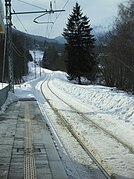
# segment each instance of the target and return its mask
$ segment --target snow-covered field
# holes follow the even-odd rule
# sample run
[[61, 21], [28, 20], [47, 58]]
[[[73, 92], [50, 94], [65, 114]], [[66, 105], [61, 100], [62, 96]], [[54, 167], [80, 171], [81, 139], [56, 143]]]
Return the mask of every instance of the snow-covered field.
[[[73, 103], [81, 112], [89, 114], [91, 119], [103, 127], [107, 128], [107, 130], [121, 138], [129, 144], [134, 148], [134, 96], [125, 92], [117, 90], [116, 88], [111, 88], [103, 86], [95, 85], [85, 85], [81, 86], [77, 84], [74, 84], [68, 81], [66, 77], [66, 73], [58, 71], [57, 72], [53, 72], [49, 70], [43, 69], [36, 65], [36, 80], [35, 77], [35, 66], [32, 61], [29, 64], [29, 75], [23, 78], [27, 81], [23, 84], [15, 86], [15, 94], [9, 93], [9, 97], [3, 107], [1, 113], [5, 110], [7, 105], [12, 102], [18, 98], [24, 98], [35, 97], [39, 104], [44, 104], [44, 100], [41, 96], [40, 89], [40, 84], [45, 80], [51, 75], [50, 86], [53, 90], [63, 98], [65, 98], [71, 104]], [[78, 128], [84, 128], [81, 123]], [[88, 132], [85, 128], [85, 132], [88, 133]]]

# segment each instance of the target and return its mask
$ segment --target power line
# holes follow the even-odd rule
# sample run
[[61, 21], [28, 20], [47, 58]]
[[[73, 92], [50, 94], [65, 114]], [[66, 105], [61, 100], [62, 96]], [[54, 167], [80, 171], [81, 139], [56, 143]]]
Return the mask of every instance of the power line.
[[[45, 36], [48, 37], [47, 35], [48, 33], [48, 22], [47, 24]], [[49, 22], [49, 14], [48, 17], [47, 21]]]
[[[67, 0], [62, 9], [62, 10], [65, 9], [66, 5], [68, 4], [69, 0]], [[61, 14], [61, 11], [58, 16], [56, 18], [54, 22], [55, 23], [57, 19], [58, 19]]]
[[[25, 27], [19, 18], [17, 14], [15, 14], [18, 20], [24, 29], [26, 33], [27, 31]], [[14, 13], [16, 13], [14, 9], [12, 9]]]
[[70, 1], [68, 0], [67, 0], [65, 4], [62, 9], [64, 9], [68, 3]]
[[16, 0], [18, 1], [31, 6], [44, 10], [45, 10], [45, 9], [36, 5], [26, 2], [22, 0]]
[[[35, 18], [34, 18], [33, 22], [37, 23], [38, 24], [43, 24], [47, 23], [47, 27], [46, 31], [48, 31], [48, 23], [52, 23], [53, 25], [52, 25], [49, 33], [48, 36], [49, 37], [52, 30], [54, 23], [56, 22], [47, 21], [49, 22], [41, 21], [37, 20], [39, 19], [44, 16], [44, 15], [49, 14], [48, 18], [51, 20], [51, 14], [56, 12], [60, 12], [61, 15], [61, 12], [65, 11], [63, 10], [65, 6], [66, 6], [69, 1], [69, 0], [65, 3], [65, 4], [61, 10], [55, 10], [57, 9], [53, 10], [52, 5], [52, 1], [50, 1], [50, 10], [46, 10], [43, 14], [40, 15]], [[59, 17], [58, 15], [56, 19]]]
[[12, 47], [16, 53], [17, 54], [21, 57], [24, 57], [25, 59], [25, 55], [21, 53], [13, 42], [11, 42], [12, 46]]
[[[61, 14], [61, 11], [56, 17], [53, 23], [53, 27], [52, 25], [49, 35], [50, 38], [50, 35], [53, 29], [54, 25]], [[63, 7], [62, 6], [62, 10], [65, 9], [65, 8], [67, 5], [69, 1], [70, 0], [67, 0]], [[56, 5], [56, 0], [55, 3]]]
[[[50, 36], [50, 34], [52, 30], [54, 23], [50, 26], [50, 32], [48, 34], [48, 39]], [[50, 17], [50, 22], [51, 20], [51, 14], [49, 15]]]
[[[46, 10], [42, 9], [45, 11], [36, 11], [22, 12], [18, 12], [16, 13], [15, 11], [12, 13], [10, 14], [15, 15], [13, 14], [17, 15], [18, 14], [19, 15], [20, 14], [24, 14], [22, 15], [27, 14], [40, 13], [44, 13], [40, 15], [35, 18], [34, 18], [33, 22], [37, 23], [37, 24], [52, 23], [53, 23], [53, 25], [52, 25], [48, 36], [50, 36], [51, 33], [53, 28], [54, 24], [56, 21], [59, 17], [61, 13], [61, 12], [65, 11], [63, 9], [65, 8], [69, 1], [70, 0], [67, 0], [62, 9], [63, 10], [53, 10], [52, 7], [52, 1], [50, 1], [50, 10]], [[56, 18], [54, 22], [44, 22], [38, 21], [36, 20], [42, 17], [47, 14], [55, 13], [56, 12], [60, 12], [58, 16]], [[18, 0], [16, 1], [22, 2], [31, 6], [37, 7], [40, 8], [39, 6], [36, 6], [30, 3], [28, 3], [22, 0]], [[21, 24], [25, 30], [26, 30], [24, 26], [20, 20], [21, 19], [18, 19]], [[55, 3], [56, 5], [56, 1], [54, 1]]]

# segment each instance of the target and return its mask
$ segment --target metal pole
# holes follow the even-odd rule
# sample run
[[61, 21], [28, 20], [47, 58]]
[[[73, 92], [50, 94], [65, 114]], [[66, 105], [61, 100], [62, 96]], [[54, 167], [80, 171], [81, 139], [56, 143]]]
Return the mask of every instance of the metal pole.
[[20, 15], [33, 14], [44, 13], [48, 13], [48, 14], [56, 12], [62, 12], [66, 10], [45, 10], [43, 11], [32, 11], [18, 12], [13, 12], [10, 14], [15, 15]]
[[[14, 81], [13, 66], [12, 49], [12, 15], [17, 14], [23, 14], [40, 13], [44, 13], [43, 15], [49, 14], [57, 12], [62, 12], [66, 10], [52, 10], [52, 1], [50, 4], [50, 10], [38, 11], [25, 12], [21, 12], [15, 13], [17, 12], [12, 13], [11, 10], [11, 0], [5, 0], [6, 14], [6, 23], [7, 29], [6, 33], [7, 39], [7, 46], [6, 51], [8, 63], [9, 83], [9, 88], [11, 92], [14, 92]], [[36, 77], [36, 63], [35, 65], [35, 79]], [[39, 16], [34, 19], [35, 20], [37, 19], [41, 17]], [[41, 23], [37, 21], [36, 21], [36, 23]]]
[[41, 58], [39, 58], [39, 62], [40, 68], [40, 78], [41, 76]]
[[8, 68], [9, 84], [9, 90], [12, 92], [14, 92], [14, 80], [13, 69], [13, 65], [12, 50], [12, 29], [11, 14], [11, 0], [5, 0], [6, 14], [6, 32], [7, 36], [6, 34], [7, 40], [7, 46], [6, 50], [8, 63]]
[[36, 78], [36, 54], [35, 49], [33, 53], [34, 53], [34, 63], [35, 75], [35, 80]]

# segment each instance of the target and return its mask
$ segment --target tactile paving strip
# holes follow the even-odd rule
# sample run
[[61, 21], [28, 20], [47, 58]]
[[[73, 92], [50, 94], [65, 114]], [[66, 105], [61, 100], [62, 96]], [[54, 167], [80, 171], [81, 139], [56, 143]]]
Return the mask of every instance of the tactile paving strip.
[[29, 112], [29, 106], [28, 102], [25, 102], [25, 116], [24, 120], [25, 128], [25, 135], [24, 150], [24, 179], [37, 179], [36, 172], [35, 160], [33, 148], [32, 139], [32, 133], [31, 122]]

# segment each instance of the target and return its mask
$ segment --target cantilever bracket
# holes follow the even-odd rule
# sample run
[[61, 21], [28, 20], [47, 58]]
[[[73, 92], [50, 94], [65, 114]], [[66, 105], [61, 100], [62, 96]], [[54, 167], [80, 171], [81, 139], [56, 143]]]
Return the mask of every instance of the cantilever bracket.
[[54, 23], [52, 22], [42, 22], [44, 21], [40, 22], [36, 20], [47, 14], [51, 12], [48, 11], [44, 13], [36, 17], [33, 21], [34, 22], [38, 24], [53, 23], [52, 24]]

